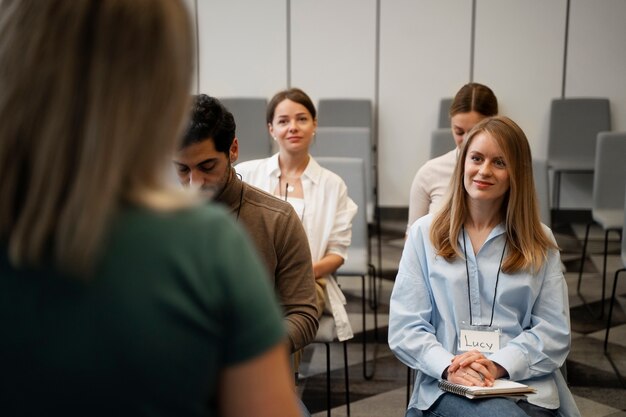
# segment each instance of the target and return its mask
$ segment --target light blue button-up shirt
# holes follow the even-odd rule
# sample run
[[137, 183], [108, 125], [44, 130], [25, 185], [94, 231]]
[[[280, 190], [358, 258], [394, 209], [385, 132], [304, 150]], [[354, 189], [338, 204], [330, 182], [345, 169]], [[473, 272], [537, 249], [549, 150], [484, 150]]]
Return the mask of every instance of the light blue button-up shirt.
[[[486, 356], [506, 369], [511, 379], [535, 387], [538, 393], [527, 396], [529, 402], [546, 408], [555, 409], [559, 407], [559, 397], [554, 374], [564, 362], [570, 347], [570, 324], [567, 286], [560, 266], [560, 256], [558, 250], [551, 250], [542, 268], [534, 274], [522, 271], [510, 275], [501, 270], [494, 304], [494, 291], [505, 239], [504, 225], [498, 225], [493, 229], [478, 253], [474, 254], [470, 238], [466, 235], [467, 259], [470, 287], [464, 259], [456, 259], [451, 262], [435, 255], [429, 236], [433, 214], [419, 219], [410, 229], [391, 296], [389, 324], [389, 344], [392, 351], [402, 362], [419, 371], [409, 406], [424, 410], [429, 408], [443, 392], [437, 386], [437, 382], [457, 351], [461, 322], [469, 323], [470, 311], [467, 299], [471, 300], [472, 324], [489, 325], [493, 305], [494, 313], [492, 328], [501, 329], [500, 350]], [[463, 235], [458, 235], [459, 247], [463, 249]], [[554, 239], [550, 229], [544, 226], [545, 233]]]

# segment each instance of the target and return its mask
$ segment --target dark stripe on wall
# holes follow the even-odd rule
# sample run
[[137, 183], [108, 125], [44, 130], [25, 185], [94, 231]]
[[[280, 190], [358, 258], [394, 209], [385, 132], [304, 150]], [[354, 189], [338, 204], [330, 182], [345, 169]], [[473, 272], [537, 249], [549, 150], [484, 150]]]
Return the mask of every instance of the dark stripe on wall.
[[379, 186], [379, 145], [378, 141], [379, 111], [380, 83], [380, 49], [381, 27], [380, 23], [381, 19], [381, 0], [376, 0], [376, 12], [375, 17], [376, 21], [375, 38], [375, 80], [374, 101], [373, 105], [374, 111], [372, 130], [374, 168], [374, 202], [375, 218], [377, 239], [378, 271], [382, 271], [382, 256], [381, 233], [381, 224]]
[[194, 8], [195, 34], [195, 44], [196, 42], [195, 49], [196, 49], [195, 53], [196, 67], [195, 87], [196, 95], [200, 93], [199, 89], [200, 77], [200, 45], [199, 32], [198, 9], [198, 0], [194, 0]]
[[471, 24], [470, 47], [470, 59], [469, 78], [469, 82], [474, 82], [474, 67], [475, 45], [476, 18], [476, 8], [477, 0], [473, 0], [472, 3]]
[[565, 98], [566, 81], [567, 67], [568, 40], [569, 31], [570, 9], [570, 0], [567, 0], [566, 3], [565, 25], [564, 44], [563, 70], [562, 79], [561, 98]]
[[374, 110], [372, 132], [374, 147], [374, 151], [376, 155], [375, 165], [378, 166], [378, 159], [377, 161], [378, 153], [378, 123], [379, 115], [378, 106], [380, 94], [380, 46], [381, 30], [380, 26], [381, 14], [381, 0], [377, 0], [376, 3], [375, 26], [375, 66], [374, 83], [375, 81], [373, 110]]
[[287, 88], [291, 88], [291, 0], [286, 0], [286, 63], [287, 67], [286, 70], [286, 74]]

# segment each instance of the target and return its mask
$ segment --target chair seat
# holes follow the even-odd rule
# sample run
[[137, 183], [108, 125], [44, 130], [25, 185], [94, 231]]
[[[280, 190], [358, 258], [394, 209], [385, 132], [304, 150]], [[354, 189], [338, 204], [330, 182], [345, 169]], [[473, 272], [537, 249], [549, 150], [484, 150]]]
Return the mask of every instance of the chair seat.
[[624, 209], [593, 209], [592, 212], [592, 219], [596, 222], [605, 230], [613, 229], [617, 230], [621, 230], [623, 226], [624, 220]]
[[357, 276], [368, 275], [368, 263], [367, 248], [354, 248], [350, 247], [348, 250], [347, 261], [338, 269], [337, 274], [347, 276]]
[[555, 171], [585, 172], [593, 172], [595, 167], [595, 162], [593, 161], [569, 159], [558, 160], [557, 158], [553, 160], [549, 160], [548, 164], [549, 168]]
[[332, 316], [325, 314], [319, 319], [319, 326], [314, 342], [327, 343], [332, 342], [337, 339], [336, 329], [334, 320]]

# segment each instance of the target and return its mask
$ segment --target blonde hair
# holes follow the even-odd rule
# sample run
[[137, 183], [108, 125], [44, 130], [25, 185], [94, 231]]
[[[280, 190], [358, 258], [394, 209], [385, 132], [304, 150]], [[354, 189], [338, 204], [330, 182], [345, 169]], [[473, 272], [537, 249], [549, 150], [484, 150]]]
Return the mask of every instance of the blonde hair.
[[451, 192], [446, 203], [436, 215], [431, 226], [430, 237], [437, 254], [448, 260], [463, 257], [456, 238], [460, 233], [468, 215], [468, 202], [463, 180], [465, 161], [468, 149], [474, 137], [481, 133], [487, 133], [494, 139], [504, 154], [510, 181], [510, 186], [501, 208], [505, 225], [508, 250], [501, 269], [508, 274], [522, 270], [537, 271], [543, 266], [549, 249], [558, 249], [555, 243], [546, 235], [540, 222], [538, 204], [533, 180], [531, 151], [526, 136], [519, 126], [508, 117], [495, 117], [485, 118], [470, 131], [457, 161], [451, 184]]
[[181, 2], [173, 0], [61, 0], [51, 1], [29, 0], [0, 1], [0, 238], [8, 247], [10, 261], [15, 267], [34, 266], [50, 261], [64, 272], [85, 275], [92, 268], [108, 222], [121, 202], [130, 202], [154, 208], [169, 206], [176, 197], [166, 189], [163, 171], [164, 165], [175, 146], [188, 105], [193, 56], [187, 11]]

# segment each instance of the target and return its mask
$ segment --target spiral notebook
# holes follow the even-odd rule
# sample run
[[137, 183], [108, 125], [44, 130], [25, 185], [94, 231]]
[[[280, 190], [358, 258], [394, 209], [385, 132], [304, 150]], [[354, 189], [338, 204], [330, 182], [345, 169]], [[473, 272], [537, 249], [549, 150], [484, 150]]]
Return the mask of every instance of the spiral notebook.
[[535, 393], [535, 389], [526, 385], [516, 382], [502, 379], [494, 380], [494, 385], [490, 387], [465, 386], [442, 380], [438, 383], [439, 388], [445, 391], [466, 397], [470, 399], [509, 396], [526, 396], [524, 395]]

